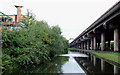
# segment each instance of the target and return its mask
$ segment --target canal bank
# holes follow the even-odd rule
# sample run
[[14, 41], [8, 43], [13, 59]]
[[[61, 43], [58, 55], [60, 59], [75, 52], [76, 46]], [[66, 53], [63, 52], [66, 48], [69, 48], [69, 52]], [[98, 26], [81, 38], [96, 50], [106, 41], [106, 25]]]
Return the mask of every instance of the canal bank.
[[102, 51], [88, 50], [78, 50], [81, 52], [89, 54], [96, 56], [96, 57], [104, 60], [108, 62], [113, 65], [118, 65], [116, 66], [120, 67], [120, 53], [115, 52], [117, 53], [114, 52]]

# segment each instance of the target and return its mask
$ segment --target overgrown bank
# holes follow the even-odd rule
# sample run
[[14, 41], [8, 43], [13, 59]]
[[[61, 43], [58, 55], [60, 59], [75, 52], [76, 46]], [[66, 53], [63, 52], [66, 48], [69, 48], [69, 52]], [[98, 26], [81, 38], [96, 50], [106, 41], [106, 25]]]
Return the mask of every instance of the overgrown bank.
[[120, 60], [117, 55], [115, 58], [115, 56], [109, 55], [106, 53], [94, 52], [92, 53], [95, 54], [99, 56], [107, 59], [113, 61], [117, 63], [120, 63], [119, 60]]
[[85, 52], [88, 52], [95, 55], [99, 58], [101, 58], [105, 60], [109, 63], [113, 65], [120, 65], [120, 60], [119, 56], [120, 58], [120, 53], [116, 52], [112, 52], [100, 51], [92, 51], [88, 50]]
[[33, 16], [29, 11], [26, 18], [25, 16], [24, 19], [22, 19], [21, 23], [23, 26], [20, 25], [21, 29], [13, 29], [13, 31], [6, 30], [4, 27], [2, 30], [2, 42], [3, 40], [2, 47], [2, 63], [3, 69], [11, 69], [19, 67], [23, 67], [21, 68], [27, 67], [27, 65], [33, 65], [42, 63], [46, 63], [51, 60], [52, 56], [53, 58], [54, 56], [64, 52], [68, 47], [68, 40], [61, 35], [61, 29], [57, 26], [49, 27], [47, 23], [43, 21], [36, 21]]

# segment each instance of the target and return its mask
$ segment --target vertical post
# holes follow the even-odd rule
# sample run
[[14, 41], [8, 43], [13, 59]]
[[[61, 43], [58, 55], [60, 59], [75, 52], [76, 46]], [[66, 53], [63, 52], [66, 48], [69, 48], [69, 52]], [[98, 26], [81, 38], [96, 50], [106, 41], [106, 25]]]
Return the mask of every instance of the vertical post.
[[93, 50], [93, 38], [91, 38], [91, 50]]
[[83, 42], [81, 42], [81, 49], [83, 49]]
[[81, 46], [79, 42], [79, 49], [81, 49]]
[[84, 47], [85, 51], [86, 49], [87, 44], [86, 46], [86, 40], [84, 43]]
[[105, 33], [101, 33], [101, 51], [104, 51], [105, 49]]
[[91, 49], [90, 48], [90, 43], [88, 39], [87, 44], [87, 50]]
[[97, 48], [96, 36], [95, 38], [94, 36], [94, 50], [98, 49]]
[[83, 43], [83, 51], [84, 49], [84, 41]]
[[79, 48], [79, 44], [77, 42], [77, 48]]
[[119, 29], [117, 28], [115, 29], [114, 30], [114, 51], [119, 51]]
[[85, 40], [84, 42], [84, 51], [85, 49]]
[[87, 50], [87, 41], [85, 41], [85, 50]]

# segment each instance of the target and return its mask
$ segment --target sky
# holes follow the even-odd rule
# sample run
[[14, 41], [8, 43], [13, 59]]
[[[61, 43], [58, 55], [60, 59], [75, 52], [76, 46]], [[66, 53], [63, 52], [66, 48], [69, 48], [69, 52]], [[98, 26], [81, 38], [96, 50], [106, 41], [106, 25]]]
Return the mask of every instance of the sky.
[[[10, 15], [17, 14], [17, 13], [16, 9], [14, 5], [20, 5], [25, 6], [22, 9], [22, 14], [26, 14], [28, 9], [33, 12], [36, 16], [36, 20], [40, 21], [43, 20], [47, 22], [48, 24], [48, 25], [52, 26], [59, 25], [62, 31], [62, 35], [68, 39], [72, 38], [74, 39], [80, 34], [96, 20], [110, 8], [117, 2], [119, 1], [117, 0], [1, 0], [0, 3], [0, 11], [6, 14], [7, 15], [12, 14]], [[71, 39], [70, 42], [72, 41]]]

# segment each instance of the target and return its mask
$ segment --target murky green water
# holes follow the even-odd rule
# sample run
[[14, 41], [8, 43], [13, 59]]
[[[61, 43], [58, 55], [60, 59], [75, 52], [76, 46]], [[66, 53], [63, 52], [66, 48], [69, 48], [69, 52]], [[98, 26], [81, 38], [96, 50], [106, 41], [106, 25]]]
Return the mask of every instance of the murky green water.
[[[92, 57], [85, 54], [77, 52], [69, 52], [68, 54], [64, 54], [54, 58], [52, 61], [46, 64], [41, 64], [34, 66], [30, 66], [29, 68], [25, 69], [24, 68], [22, 69], [18, 68], [11, 71], [6, 71], [2, 74], [5, 75], [7, 74], [8, 75], [12, 74], [10, 75], [17, 74], [32, 74], [47, 73], [58, 73], [62, 74], [62, 73], [70, 75], [68, 73], [76, 74], [81, 75], [79, 74], [86, 75], [104, 75], [102, 74], [107, 75], [119, 75], [120, 71], [120, 68], [117, 68], [117, 70], [113, 70], [116, 69], [114, 66], [104, 61], [104, 63], [101, 63], [101, 59], [96, 58], [95, 60], [97, 61], [94, 61], [93, 57], [91, 58]], [[113, 72], [118, 72], [118, 73], [115, 73]]]
[[[46, 64], [40, 64], [36, 66], [30, 66], [30, 67], [26, 69], [22, 69], [18, 68], [13, 70], [7, 71], [4, 72], [3, 75], [10, 74], [24, 74], [22, 73], [27, 74], [34, 73], [32, 74], [46, 73], [85, 73], [83, 70], [75, 60], [73, 57], [75, 56], [79, 56], [81, 54], [77, 53], [72, 53], [70, 52], [69, 54], [65, 54], [58, 56], [53, 59], [52, 60], [52, 61]], [[84, 54], [81, 55], [84, 56]]]
[[84, 68], [84, 70], [87, 74], [88, 75], [120, 75], [120, 66], [117, 66], [107, 62], [102, 59], [98, 58], [94, 56], [91, 57], [91, 55], [87, 55], [89, 56], [85, 58], [81, 57], [75, 57], [75, 59], [77, 62], [82, 68], [83, 70]]
[[52, 60], [52, 61], [47, 64], [41, 64], [34, 66], [32, 66], [26, 69], [20, 69], [18, 68], [14, 70], [10, 71], [7, 71], [3, 74], [9, 73], [14, 74], [14, 73], [18, 74], [27, 73], [25, 74], [30, 73], [61, 73], [62, 72], [61, 69], [62, 65], [67, 62], [69, 58], [67, 57], [57, 57]]

